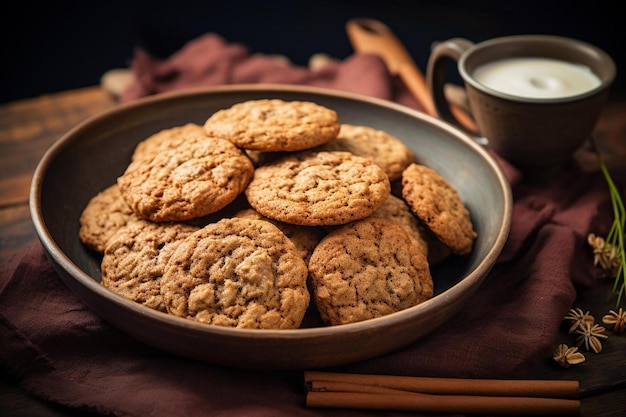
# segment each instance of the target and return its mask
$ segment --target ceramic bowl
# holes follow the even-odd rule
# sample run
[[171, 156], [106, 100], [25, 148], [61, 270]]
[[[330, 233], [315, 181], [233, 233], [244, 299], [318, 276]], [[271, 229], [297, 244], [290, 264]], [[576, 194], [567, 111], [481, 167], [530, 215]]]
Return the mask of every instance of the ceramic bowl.
[[[94, 312], [112, 325], [147, 344], [178, 355], [221, 365], [254, 369], [299, 369], [335, 366], [371, 358], [397, 350], [427, 335], [457, 312], [478, 288], [493, 266], [507, 239], [511, 221], [512, 201], [510, 188], [499, 166], [489, 153], [463, 133], [448, 124], [408, 108], [387, 101], [350, 93], [318, 88], [281, 85], [237, 85], [163, 94], [121, 105], [88, 120], [72, 129], [48, 150], [37, 167], [31, 187], [30, 208], [36, 231], [56, 271], [68, 287]], [[371, 320], [338, 326], [315, 325], [293, 330], [259, 330], [228, 328], [204, 324], [158, 312], [118, 296], [100, 285], [100, 258], [81, 243], [78, 236], [80, 214], [91, 197], [116, 181], [128, 165], [132, 150], [138, 142], [159, 130], [191, 122], [202, 124], [213, 112], [241, 101], [264, 98], [312, 101], [336, 110], [341, 122], [378, 128], [402, 139], [415, 153], [419, 162], [434, 169], [456, 188], [469, 210], [478, 236], [472, 253], [466, 257], [451, 258], [432, 269], [436, 292], [432, 299], [406, 310]]]

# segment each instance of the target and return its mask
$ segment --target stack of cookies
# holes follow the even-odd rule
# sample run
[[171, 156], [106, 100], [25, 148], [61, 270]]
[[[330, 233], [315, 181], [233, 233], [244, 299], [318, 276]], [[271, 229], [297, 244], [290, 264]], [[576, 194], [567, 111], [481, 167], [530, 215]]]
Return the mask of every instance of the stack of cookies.
[[135, 149], [128, 166], [117, 182], [93, 197], [82, 212], [79, 237], [83, 243], [101, 256], [102, 285], [126, 298], [165, 313], [212, 325], [261, 329], [292, 329], [301, 327], [306, 313], [316, 315], [327, 325], [341, 325], [379, 317], [400, 311], [432, 298], [433, 284], [430, 268], [453, 254], [464, 256], [470, 254], [476, 235], [468, 211], [454, 188], [430, 168], [418, 164], [412, 151], [398, 138], [372, 127], [341, 124], [335, 111], [313, 102], [268, 99], [244, 101], [210, 115], [202, 126], [192, 123], [168, 128], [142, 140]]

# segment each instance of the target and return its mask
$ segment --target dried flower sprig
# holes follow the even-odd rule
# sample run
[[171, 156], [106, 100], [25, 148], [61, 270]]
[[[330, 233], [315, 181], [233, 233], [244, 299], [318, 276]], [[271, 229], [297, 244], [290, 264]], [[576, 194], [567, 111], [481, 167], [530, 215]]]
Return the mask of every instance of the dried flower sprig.
[[565, 344], [559, 344], [553, 353], [553, 358], [561, 367], [568, 368], [572, 365], [576, 365], [585, 361], [585, 356], [580, 352], [579, 352], [577, 347], [569, 347]]
[[620, 334], [626, 332], [626, 312], [620, 307], [618, 311], [610, 310], [608, 314], [604, 315], [602, 319], [603, 323], [608, 324], [613, 326], [613, 333]]
[[626, 222], [626, 210], [618, 189], [614, 182], [602, 157], [595, 143], [594, 137], [591, 135], [590, 142], [591, 146], [596, 156], [599, 166], [608, 186], [612, 204], [614, 220], [605, 240], [605, 245], [610, 245], [608, 251], [617, 251], [615, 256], [617, 265], [614, 275], [615, 281], [612, 291], [612, 295], [617, 294], [616, 307], [621, 304], [623, 297], [626, 292], [626, 251], [624, 247], [626, 238], [625, 234]]
[[598, 324], [586, 322], [583, 322], [575, 332], [578, 336], [577, 339], [578, 347], [584, 344], [587, 351], [592, 350], [596, 353], [600, 353], [602, 350], [602, 343], [600, 339], [606, 339], [609, 337], [604, 334], [606, 328]]
[[[577, 347], [570, 347], [565, 344], [559, 344], [553, 351], [553, 359], [562, 367], [567, 368], [571, 366], [585, 361], [585, 356], [577, 350], [580, 346], [584, 345], [587, 351], [592, 351], [599, 354], [603, 349], [602, 342], [610, 337], [604, 332], [608, 329], [595, 322], [594, 316], [580, 308], [570, 308], [568, 314], [561, 319], [569, 325], [568, 334], [574, 334], [576, 338]], [[616, 334], [626, 333], [626, 310], [620, 307], [618, 310], [611, 310], [606, 314], [602, 316], [602, 323], [612, 326], [612, 330]]]
[[592, 233], [590, 233], [587, 239], [590, 246], [592, 247], [594, 256], [594, 266], [599, 266], [612, 277], [615, 277], [618, 271], [621, 259], [619, 255], [618, 248], [611, 244], [605, 242], [605, 239]]
[[588, 323], [592, 324], [595, 322], [595, 318], [591, 315], [589, 311], [583, 312], [583, 310], [579, 308], [571, 308], [568, 313], [563, 319], [564, 321], [568, 321], [570, 325], [568, 332], [570, 334], [572, 333], [584, 323]]

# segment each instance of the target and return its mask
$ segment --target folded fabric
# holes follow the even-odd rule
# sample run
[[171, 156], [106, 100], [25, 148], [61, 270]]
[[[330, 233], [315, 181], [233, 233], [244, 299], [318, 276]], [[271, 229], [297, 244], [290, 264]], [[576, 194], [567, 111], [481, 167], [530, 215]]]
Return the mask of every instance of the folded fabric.
[[[339, 415], [346, 416], [380, 415], [372, 411], [306, 409], [301, 371], [263, 372], [227, 368], [182, 358], [147, 346], [112, 327], [90, 311], [65, 286], [50, 265], [38, 240], [33, 242], [0, 267], [0, 358], [2, 365], [15, 375], [24, 387], [36, 395], [57, 403], [123, 416], [204, 416], [208, 415], [285, 416]], [[586, 240], [587, 233], [605, 234], [612, 220], [606, 185], [600, 173], [583, 172], [574, 162], [565, 168], [559, 178], [544, 186], [523, 183], [521, 173], [505, 161], [500, 161], [512, 185], [514, 196], [513, 221], [507, 244], [487, 279], [456, 316], [422, 340], [384, 356], [334, 368], [338, 371], [404, 375], [491, 378], [530, 378], [539, 364], [549, 357], [562, 320], [574, 301], [578, 290], [591, 286], [600, 277]], [[136, 81], [121, 97], [126, 101], [149, 95], [184, 88], [224, 84], [270, 82], [321, 86], [366, 94], [419, 108], [406, 89], [390, 74], [377, 56], [358, 54], [316, 70], [287, 65], [269, 57], [249, 54], [243, 46], [229, 43], [213, 33], [191, 41], [176, 54], [161, 62], [138, 50], [132, 65]], [[388, 412], [389, 416], [407, 414]]]
[[127, 101], [154, 94], [181, 89], [215, 85], [261, 83], [296, 84], [330, 88], [362, 94], [394, 101], [407, 106], [419, 109], [417, 102], [397, 79], [390, 77], [383, 61], [374, 55], [364, 54], [353, 55], [342, 61], [332, 60], [326, 65], [316, 70], [291, 65], [283, 59], [278, 59], [274, 56], [257, 54], [251, 56], [245, 46], [226, 42], [220, 35], [211, 33], [191, 41], [166, 60], [155, 59], [141, 49], [137, 50], [131, 66], [136, 81], [121, 94], [120, 101]]

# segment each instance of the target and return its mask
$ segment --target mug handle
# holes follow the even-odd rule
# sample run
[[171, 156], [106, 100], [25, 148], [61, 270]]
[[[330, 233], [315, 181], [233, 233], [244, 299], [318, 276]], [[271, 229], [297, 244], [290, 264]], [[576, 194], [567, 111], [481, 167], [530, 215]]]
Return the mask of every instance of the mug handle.
[[428, 61], [427, 72], [427, 84], [433, 99], [433, 104], [438, 117], [462, 130], [476, 140], [483, 143], [483, 138], [478, 137], [476, 125], [474, 121], [467, 113], [459, 111], [457, 106], [452, 106], [445, 92], [446, 59], [450, 59], [456, 62], [460, 60], [462, 54], [474, 45], [474, 43], [464, 38], [453, 38], [434, 45]]

